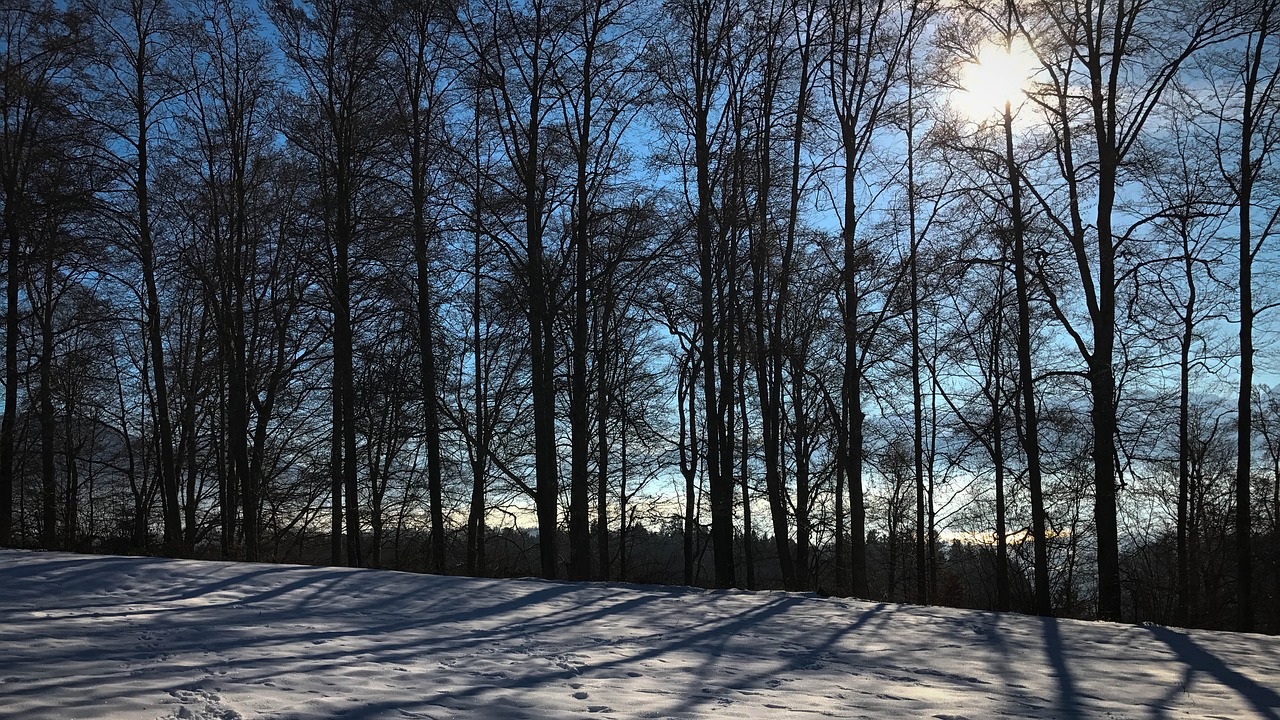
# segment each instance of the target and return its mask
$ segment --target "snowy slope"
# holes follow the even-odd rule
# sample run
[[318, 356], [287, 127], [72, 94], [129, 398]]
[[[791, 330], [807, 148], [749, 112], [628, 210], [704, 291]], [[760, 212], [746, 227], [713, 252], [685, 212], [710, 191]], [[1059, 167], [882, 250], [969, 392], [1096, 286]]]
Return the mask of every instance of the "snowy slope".
[[1280, 638], [1083, 622], [817, 598], [800, 595], [437, 577], [375, 571], [0, 551], [0, 717], [7, 718], [612, 718], [944, 718], [1280, 718]]

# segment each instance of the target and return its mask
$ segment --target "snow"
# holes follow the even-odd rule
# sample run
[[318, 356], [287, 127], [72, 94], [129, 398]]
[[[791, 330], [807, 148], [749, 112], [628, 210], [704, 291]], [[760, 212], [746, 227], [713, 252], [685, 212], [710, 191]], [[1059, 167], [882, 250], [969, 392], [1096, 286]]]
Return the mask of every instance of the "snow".
[[817, 597], [800, 594], [442, 577], [369, 570], [0, 551], [0, 717], [215, 720], [333, 718], [939, 718], [1280, 718], [1280, 637], [1074, 621]]

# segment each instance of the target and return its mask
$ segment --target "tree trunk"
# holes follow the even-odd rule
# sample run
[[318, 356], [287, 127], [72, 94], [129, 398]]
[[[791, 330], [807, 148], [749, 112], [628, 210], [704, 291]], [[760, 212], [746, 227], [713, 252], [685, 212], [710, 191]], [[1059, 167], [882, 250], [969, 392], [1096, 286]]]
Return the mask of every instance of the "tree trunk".
[[[438, 574], [446, 573], [445, 542], [443, 511], [442, 467], [438, 387], [435, 350], [434, 307], [432, 301], [429, 271], [428, 236], [425, 215], [426, 194], [425, 180], [415, 171], [413, 199], [414, 247], [415, 254], [421, 389], [424, 412], [423, 426], [427, 449], [428, 491], [431, 529], [430, 564], [432, 571]], [[420, 159], [415, 156], [414, 167], [419, 168]], [[415, 146], [415, 155], [421, 153]]]
[[844, 497], [845, 485], [845, 465], [843, 460], [847, 455], [845, 449], [845, 433], [840, 429], [843, 425], [840, 409], [836, 408], [828, 408], [837, 431], [836, 461], [834, 470], [835, 478], [835, 529], [834, 550], [835, 584], [838, 594], [843, 595], [849, 593], [849, 576]]
[[[865, 504], [862, 483], [864, 414], [861, 405], [861, 381], [857, 320], [858, 311], [855, 176], [852, 171], [846, 170], [844, 181], [845, 198], [844, 203], [845, 227], [843, 233], [843, 258], [842, 281], [844, 296], [844, 358], [842, 428], [846, 439], [844, 464], [850, 499], [850, 527], [851, 539], [850, 558], [851, 592], [855, 597], [864, 598], [869, 596], [866, 560]], [[856, 159], [850, 138], [845, 138], [846, 168], [856, 167]]]
[[335, 443], [341, 442], [341, 472], [344, 500], [347, 562], [352, 567], [363, 566], [357, 478], [356, 428], [355, 424], [354, 354], [352, 334], [349, 260], [351, 199], [345, 187], [345, 168], [339, 167], [337, 190], [338, 215], [335, 236], [336, 254], [333, 307], [334, 323], [333, 339], [334, 350], [333, 386], [340, 399], [341, 424], [334, 427]]
[[[1251, 471], [1252, 436], [1252, 392], [1255, 352], [1253, 330], [1257, 312], [1253, 304], [1252, 282], [1253, 260], [1255, 253], [1252, 222], [1253, 189], [1255, 180], [1254, 135], [1259, 113], [1269, 111], [1269, 106], [1256, 100], [1267, 41], [1272, 31], [1272, 15], [1277, 10], [1274, 2], [1262, 6], [1256, 25], [1256, 44], [1252, 43], [1243, 80], [1244, 95], [1241, 114], [1240, 175], [1238, 194], [1239, 246], [1240, 368], [1237, 401], [1237, 451], [1235, 481], [1236, 509], [1237, 631], [1251, 632], [1254, 625], [1253, 590]], [[1264, 97], [1271, 94], [1271, 88], [1265, 88]]]
[[918, 245], [916, 221], [914, 149], [913, 133], [914, 129], [913, 97], [914, 83], [908, 60], [907, 81], [906, 154], [907, 160], [907, 197], [910, 252], [909, 261], [911, 357], [913, 420], [913, 462], [916, 498], [916, 601], [924, 605], [930, 602], [930, 587], [927, 558], [933, 552], [928, 546], [926, 524], [925, 483], [923, 461], [923, 421], [920, 370], [919, 296], [918, 283]]
[[793, 437], [796, 471], [795, 475], [796, 497], [795, 511], [796, 527], [795, 578], [797, 589], [812, 589], [811, 567], [811, 547], [812, 529], [810, 513], [811, 498], [810, 468], [812, 451], [807, 418], [804, 403], [803, 363], [798, 358], [792, 358], [792, 406], [794, 418], [794, 432]]
[[[144, 49], [139, 51], [136, 67], [137, 77], [135, 90], [137, 94], [136, 119], [138, 123], [136, 176], [134, 189], [137, 202], [138, 240], [144, 287], [146, 326], [155, 396], [155, 414], [160, 454], [159, 472], [161, 483], [165, 553], [171, 556], [180, 555], [182, 542], [180, 504], [165, 365], [163, 340], [161, 332], [161, 314], [157, 283], [149, 201], [148, 125], [151, 120], [149, 106], [142, 100], [149, 97], [145, 83], [145, 69], [151, 61]], [[139, 37], [139, 48], [146, 48], [149, 38]]]
[[679, 425], [679, 441], [680, 469], [684, 479], [685, 502], [683, 518], [683, 557], [684, 585], [692, 586], [695, 581], [695, 535], [697, 531], [696, 518], [697, 503], [696, 488], [699, 454], [696, 430], [696, 378], [697, 372], [696, 349], [690, 348], [689, 353], [682, 364], [677, 384], [677, 406]]
[[1098, 259], [1098, 303], [1093, 318], [1094, 350], [1089, 359], [1088, 370], [1092, 404], [1093, 454], [1095, 491], [1094, 521], [1097, 535], [1098, 591], [1098, 618], [1118, 622], [1121, 618], [1121, 593], [1117, 513], [1115, 451], [1116, 417], [1114, 372], [1113, 367], [1115, 335], [1115, 247], [1112, 235], [1112, 211], [1115, 199], [1116, 165], [1114, 155], [1100, 147], [1099, 190], [1097, 205]]
[[[480, 180], [477, 176], [472, 211], [473, 248], [472, 287], [473, 381], [476, 447], [471, 458], [472, 484], [468, 513], [466, 561], [468, 574], [474, 576], [483, 575], [485, 571], [484, 545], [486, 504], [486, 481], [488, 457], [488, 426], [484, 361], [484, 344], [481, 331], [482, 295], [482, 229], [480, 223], [480, 209], [482, 202]], [[475, 128], [476, 144], [473, 159], [478, 172], [481, 167], [479, 115], [477, 111]]]
[[[38, 398], [40, 437], [42, 523], [41, 528], [41, 546], [49, 551], [59, 549], [57, 526], [58, 499], [54, 439], [57, 431], [52, 396], [52, 371], [54, 344], [53, 320], [55, 307], [53, 281], [54, 266], [52, 248], [46, 248], [42, 282], [43, 305], [39, 317], [41, 339], [38, 376]], [[46, 241], [52, 244], [55, 238], [49, 237]]]
[[14, 542], [13, 521], [15, 476], [16, 414], [19, 373], [17, 351], [20, 331], [19, 298], [19, 286], [25, 274], [23, 270], [18, 212], [17, 183], [8, 177], [9, 173], [6, 168], [5, 189], [4, 226], [7, 243], [6, 253], [5, 370], [3, 418], [0, 422], [0, 546], [10, 546]]
[[343, 463], [341, 437], [344, 417], [341, 394], [335, 384], [331, 392], [331, 418], [332, 430], [330, 440], [330, 476], [331, 510], [330, 563], [335, 566], [343, 566], [343, 522], [344, 518], [343, 505]]
[[1014, 154], [1011, 104], [1006, 102], [1003, 111], [1006, 171], [1011, 193], [1011, 221], [1014, 242], [1013, 255], [1018, 328], [1017, 343], [1018, 370], [1023, 410], [1023, 448], [1026, 459], [1031, 502], [1034, 563], [1035, 613], [1046, 616], [1052, 614], [1048, 569], [1046, 526], [1046, 519], [1043, 500], [1038, 415], [1034, 387], [1034, 369], [1032, 363], [1029, 290], [1030, 274], [1026, 259], [1025, 224], [1022, 210], [1019, 174]]
[[1179, 374], [1178, 463], [1177, 527], [1176, 532], [1177, 580], [1176, 620], [1178, 625], [1186, 626], [1190, 616], [1190, 599], [1191, 591], [1188, 546], [1188, 509], [1190, 487], [1189, 468], [1190, 441], [1189, 430], [1191, 355], [1192, 344], [1195, 340], [1194, 314], [1196, 305], [1196, 289], [1190, 248], [1184, 244], [1184, 275], [1188, 288], [1188, 297], [1183, 309], [1183, 331], [1180, 339]]
[[80, 506], [80, 488], [78, 452], [72, 431], [75, 419], [75, 400], [72, 394], [75, 390], [69, 390], [65, 400], [63, 442], [65, 482], [65, 495], [64, 548], [74, 551], [79, 549], [78, 537], [80, 532], [78, 513]]
[[718, 390], [716, 340], [719, 328], [716, 322], [715, 288], [718, 276], [715, 271], [712, 218], [711, 156], [709, 138], [707, 98], [710, 92], [704, 86], [695, 90], [697, 104], [694, 139], [697, 192], [696, 232], [698, 246], [701, 305], [700, 319], [702, 339], [701, 354], [706, 434], [706, 465], [711, 498], [712, 534], [716, 587], [727, 588], [736, 585], [733, 554], [733, 486], [726, 478], [721, 465], [725, 437], [721, 404]]
[[[1005, 464], [1003, 445], [1003, 430], [1001, 400], [1001, 378], [999, 364], [999, 346], [993, 348], [992, 356], [993, 360], [992, 376], [994, 384], [992, 399], [992, 460], [994, 465], [996, 501], [996, 585], [997, 592], [996, 611], [1007, 612], [1011, 606], [1007, 543], [1008, 539], [1006, 515]], [[1001, 337], [997, 331], [996, 338]]]
[[592, 576], [588, 465], [589, 446], [587, 365], [588, 343], [588, 262], [591, 255], [588, 156], [591, 141], [593, 88], [592, 66], [595, 35], [587, 32], [582, 69], [582, 105], [577, 130], [575, 193], [572, 222], [575, 264], [574, 277], [574, 318], [572, 332], [572, 383], [570, 404], [571, 436], [571, 468], [569, 522], [569, 541], [570, 547], [569, 578], [584, 581]]
[[544, 254], [542, 216], [542, 202], [538, 180], [540, 119], [543, 112], [541, 90], [541, 57], [534, 52], [530, 73], [535, 86], [530, 94], [526, 135], [527, 146], [521, 169], [524, 191], [524, 207], [528, 269], [528, 289], [531, 369], [534, 413], [536, 501], [541, 573], [545, 579], [556, 579], [559, 562], [557, 548], [559, 491], [558, 460], [555, 432], [554, 337], [551, 326], [550, 300], [544, 276]]
[[745, 354], [739, 356], [738, 386], [739, 412], [742, 421], [741, 426], [740, 482], [743, 510], [743, 542], [745, 573], [745, 586], [749, 591], [756, 588], [755, 572], [754, 533], [752, 522], [748, 467], [749, 449], [749, 430], [745, 386], [746, 377]]
[[[596, 335], [597, 425], [597, 511], [596, 515], [597, 553], [600, 565], [600, 579], [609, 580], [612, 562], [609, 533], [609, 495], [608, 490], [610, 451], [608, 439], [608, 423], [611, 405], [609, 396], [608, 371], [611, 358], [607, 341], [614, 301], [608, 285], [604, 292], [604, 307], [598, 310]], [[625, 503], [625, 493], [620, 498], [620, 504]], [[620, 514], [620, 520], [625, 520], [625, 516]]]

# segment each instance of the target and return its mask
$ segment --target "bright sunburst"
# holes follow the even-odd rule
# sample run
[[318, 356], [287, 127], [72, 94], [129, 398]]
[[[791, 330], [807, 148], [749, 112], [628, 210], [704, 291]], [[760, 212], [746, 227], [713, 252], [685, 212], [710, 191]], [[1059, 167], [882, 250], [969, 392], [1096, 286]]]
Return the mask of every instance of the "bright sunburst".
[[1036, 66], [1035, 56], [1024, 42], [1016, 39], [1010, 47], [988, 43], [978, 54], [976, 62], [967, 64], [962, 71], [960, 79], [961, 89], [956, 95], [957, 106], [974, 120], [981, 120], [1003, 110], [1007, 101], [1015, 110], [1020, 104]]

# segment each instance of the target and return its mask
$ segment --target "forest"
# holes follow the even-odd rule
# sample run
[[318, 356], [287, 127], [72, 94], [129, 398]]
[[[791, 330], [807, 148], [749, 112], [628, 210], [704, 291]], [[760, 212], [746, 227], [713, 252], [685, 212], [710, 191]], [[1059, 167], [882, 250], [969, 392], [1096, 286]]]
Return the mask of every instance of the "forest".
[[0, 5], [0, 234], [4, 255], [4, 390], [0, 448], [0, 546], [390, 568], [434, 573], [777, 589], [1082, 618], [1280, 632], [1280, 362], [1275, 350], [1280, 183], [1280, 0], [247, 0], [4, 0]]

